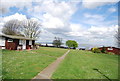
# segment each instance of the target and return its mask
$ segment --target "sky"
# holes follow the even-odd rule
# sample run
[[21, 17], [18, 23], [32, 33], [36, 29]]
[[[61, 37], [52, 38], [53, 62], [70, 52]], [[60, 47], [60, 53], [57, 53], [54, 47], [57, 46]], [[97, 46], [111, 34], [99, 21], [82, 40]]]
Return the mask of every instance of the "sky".
[[32, 19], [34, 19], [42, 24], [42, 27], [40, 27], [41, 31], [40, 37], [37, 40], [37, 42], [44, 42], [44, 43], [48, 42], [52, 42], [54, 39], [54, 37], [58, 37], [62, 38], [64, 44], [67, 40], [74, 40], [78, 42], [80, 44], [84, 44], [104, 46], [116, 46], [116, 41], [115, 36], [118, 26], [118, 1], [120, 0], [105, 0], [101, 2], [101, 0], [11, 0], [1, 0], [0, 9], [0, 29], [1, 31], [3, 27], [6, 22], [12, 19], [17, 19], [21, 21], [27, 19], [27, 18]]

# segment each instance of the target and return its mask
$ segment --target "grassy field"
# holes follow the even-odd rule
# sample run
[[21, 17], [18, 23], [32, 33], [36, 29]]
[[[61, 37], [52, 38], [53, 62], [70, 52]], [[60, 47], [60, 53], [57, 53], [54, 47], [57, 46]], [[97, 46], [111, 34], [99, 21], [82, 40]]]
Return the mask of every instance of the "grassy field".
[[[91, 53], [93, 52], [83, 51], [71, 50], [71, 51], [67, 56], [62, 62], [59, 66], [57, 70], [53, 73], [52, 79], [106, 79], [105, 75], [106, 76], [111, 79], [117, 79], [118, 77], [118, 56], [116, 55], [99, 54]], [[98, 71], [96, 70], [97, 68], [98, 70]], [[105, 76], [102, 75], [104, 74]]]
[[[53, 73], [52, 79], [107, 79], [104, 77], [106, 76], [111, 79], [117, 79], [118, 77], [118, 56], [116, 55], [98, 54], [97, 54], [87, 51], [71, 50], [70, 52], [62, 62], [59, 66], [57, 70]], [[6, 79], [31, 79], [35, 76], [46, 67], [51, 63], [57, 59], [55, 58], [57, 58], [63, 55], [67, 50], [65, 49], [56, 48], [40, 47], [40, 48], [36, 50], [32, 50], [26, 51], [28, 50], [23, 51], [19, 51], [3, 50], [2, 53], [2, 64], [3, 70], [2, 68], [3, 78]], [[94, 69], [98, 69], [98, 71], [96, 70]], [[98, 73], [101, 72], [102, 74]], [[105, 76], [102, 75], [103, 73]]]
[[2, 80], [2, 50], [0, 48], [0, 80]]
[[26, 51], [28, 50], [23, 51], [19, 51], [3, 50], [2, 53], [3, 53], [2, 56], [2, 67], [3, 67], [2, 71], [3, 75], [3, 79], [31, 79], [36, 75], [42, 70], [46, 67], [51, 63], [56, 60], [56, 58], [63, 55], [67, 50], [58, 48], [54, 48], [40, 47], [40, 48], [36, 50], [32, 50]]

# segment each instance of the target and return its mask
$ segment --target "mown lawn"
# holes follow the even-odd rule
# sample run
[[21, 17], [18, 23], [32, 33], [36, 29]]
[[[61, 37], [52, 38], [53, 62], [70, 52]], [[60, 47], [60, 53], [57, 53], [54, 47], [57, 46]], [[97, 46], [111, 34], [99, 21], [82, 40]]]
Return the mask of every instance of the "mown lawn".
[[0, 48], [0, 80], [2, 80], [2, 50]]
[[19, 51], [3, 50], [2, 53], [2, 67], [3, 79], [31, 79], [35, 76], [46, 67], [51, 63], [56, 60], [56, 58], [63, 55], [67, 50], [65, 49], [56, 48], [40, 47], [40, 48], [36, 50], [32, 50], [26, 51], [28, 50], [23, 51]]
[[[83, 51], [75, 50], [71, 50], [71, 51], [62, 62], [59, 66], [57, 70], [53, 73], [52, 78], [53, 79], [106, 79], [105, 75], [110, 79], [117, 79], [118, 77], [118, 56], [116, 55], [99, 54], [91, 53], [93, 52]], [[98, 69], [99, 71], [99, 72], [96, 70], [94, 69]], [[98, 73], [101, 72], [102, 74]], [[101, 75], [104, 74], [105, 76]]]

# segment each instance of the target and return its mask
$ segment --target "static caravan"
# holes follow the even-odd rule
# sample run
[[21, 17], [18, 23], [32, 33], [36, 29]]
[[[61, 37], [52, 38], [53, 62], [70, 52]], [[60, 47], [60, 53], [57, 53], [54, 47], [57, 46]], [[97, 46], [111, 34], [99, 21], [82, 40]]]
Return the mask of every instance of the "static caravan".
[[1, 35], [0, 36], [0, 48], [3, 49], [16, 50], [21, 50], [24, 49], [22, 50], [27, 49], [32, 49], [35, 44], [35, 39], [27, 38], [22, 36], [18, 36], [8, 35], [3, 34]]
[[108, 46], [110, 47], [101, 47], [98, 49], [102, 50], [104, 48], [107, 52], [111, 52], [115, 54], [120, 55], [120, 48], [116, 47], [112, 47]]

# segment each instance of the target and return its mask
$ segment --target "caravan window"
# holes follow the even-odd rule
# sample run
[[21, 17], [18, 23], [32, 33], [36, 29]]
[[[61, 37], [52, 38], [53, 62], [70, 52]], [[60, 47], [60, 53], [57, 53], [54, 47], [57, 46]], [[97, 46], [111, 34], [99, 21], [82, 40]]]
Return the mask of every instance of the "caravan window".
[[19, 44], [22, 45], [22, 40], [19, 40]]
[[21, 45], [26, 44], [26, 40], [19, 40], [19, 44]]
[[113, 48], [108, 48], [108, 50], [113, 50]]
[[30, 45], [32, 45], [32, 41], [30, 39], [29, 44]]
[[13, 42], [13, 39], [8, 39], [8, 42]]

